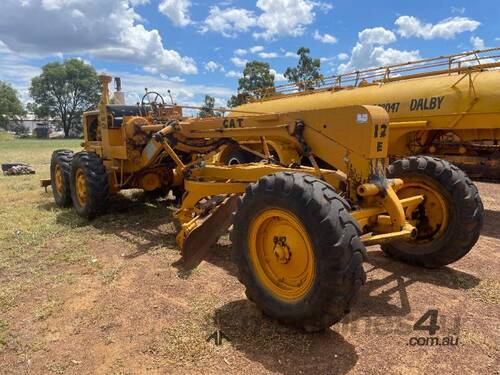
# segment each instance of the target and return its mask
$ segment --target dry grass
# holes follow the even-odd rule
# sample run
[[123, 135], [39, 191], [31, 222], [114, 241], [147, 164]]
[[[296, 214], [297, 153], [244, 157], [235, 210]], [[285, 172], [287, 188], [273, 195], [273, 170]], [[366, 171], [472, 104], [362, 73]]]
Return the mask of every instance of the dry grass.
[[[151, 203], [144, 201], [140, 193], [132, 192], [113, 200], [109, 213], [91, 222], [80, 219], [69, 209], [59, 209], [54, 205], [50, 190], [46, 193], [39, 187], [38, 179], [48, 177], [50, 156], [54, 149], [79, 149], [79, 140], [13, 140], [0, 131], [0, 162], [22, 162], [32, 165], [38, 173], [34, 176], [0, 177], [0, 356], [0, 373], [115, 374], [162, 373], [239, 373], [266, 374], [423, 373], [438, 369], [451, 373], [460, 367], [464, 373], [492, 373], [498, 353], [499, 289], [500, 233], [497, 229], [500, 186], [479, 183], [487, 211], [485, 233], [474, 250], [463, 260], [443, 270], [429, 271], [403, 265], [383, 256], [378, 248], [371, 248], [367, 265], [368, 283], [362, 290], [359, 301], [348, 319], [343, 324], [321, 334], [309, 335], [280, 325], [264, 316], [244, 296], [244, 290], [235, 277], [236, 270], [230, 259], [231, 244], [225, 237], [211, 257], [193, 272], [181, 272], [173, 265], [179, 258], [172, 215], [173, 209], [166, 201]], [[410, 348], [406, 345], [414, 322], [429, 308], [438, 308], [440, 316], [451, 320], [461, 316], [463, 345], [453, 350], [434, 348]], [[218, 328], [232, 340], [219, 347], [207, 341], [207, 337]], [[388, 322], [405, 323], [406, 330], [387, 330]]]

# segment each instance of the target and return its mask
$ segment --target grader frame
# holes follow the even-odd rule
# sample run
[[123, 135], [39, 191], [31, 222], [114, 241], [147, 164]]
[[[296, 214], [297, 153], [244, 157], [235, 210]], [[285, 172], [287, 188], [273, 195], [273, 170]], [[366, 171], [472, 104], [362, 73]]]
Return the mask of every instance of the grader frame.
[[[270, 315], [281, 321], [312, 331], [325, 328], [339, 321], [350, 308], [359, 289], [366, 279], [362, 266], [366, 245], [381, 244], [388, 253], [409, 263], [432, 267], [446, 265], [464, 256], [476, 242], [481, 228], [483, 207], [476, 188], [460, 170], [438, 159], [412, 158], [388, 166], [389, 115], [383, 107], [362, 105], [268, 114], [232, 111], [231, 117], [187, 118], [180, 115], [179, 106], [154, 105], [140, 111], [133, 108], [119, 108], [123, 116], [117, 123], [109, 103], [108, 85], [111, 77], [102, 76], [103, 93], [99, 111], [87, 113], [84, 121], [93, 117], [97, 122], [97, 131], [91, 138], [89, 123], [85, 132], [84, 151], [75, 154], [64, 150], [55, 151], [51, 164], [51, 180], [41, 184], [52, 185], [54, 197], [61, 207], [71, 203], [80, 215], [91, 218], [102, 211], [110, 194], [126, 188], [140, 187], [150, 191], [166, 180], [170, 187], [182, 187], [183, 193], [180, 206], [175, 215], [181, 226], [177, 237], [185, 269], [196, 267], [222, 234], [232, 227], [233, 256], [250, 299]], [[258, 139], [262, 145], [261, 162], [233, 165], [219, 163], [216, 156], [225, 147], [239, 145], [247, 139]], [[280, 153], [278, 162], [271, 152], [271, 146]]]
[[[153, 142], [164, 150], [176, 163], [176, 174], [184, 176], [185, 193], [181, 206], [176, 215], [183, 225], [178, 237], [178, 242], [185, 255], [203, 250], [196, 240], [197, 249], [186, 249], [184, 245], [191, 233], [204, 222], [207, 212], [197, 213], [196, 204], [206, 197], [244, 193], [248, 185], [267, 175], [280, 172], [306, 173], [324, 180], [337, 190], [346, 192], [346, 198], [358, 208], [352, 214], [366, 234], [362, 239], [365, 244], [378, 244], [398, 238], [416, 237], [416, 229], [407, 218], [407, 213], [411, 215], [412, 209], [423, 201], [423, 196], [417, 195], [401, 201], [394, 192], [404, 184], [400, 179], [386, 180], [385, 175], [388, 132], [388, 115], [382, 108], [373, 106], [355, 106], [351, 107], [314, 111], [300, 111], [292, 113], [269, 115], [256, 115], [239, 119], [237, 128], [224, 127], [225, 118], [191, 119], [168, 126], [156, 133]], [[234, 141], [244, 140], [258, 136], [264, 145], [269, 141], [281, 143], [288, 151], [287, 160], [281, 160], [282, 165], [272, 165], [269, 149], [263, 162], [243, 165], [221, 165], [208, 163], [204, 157], [186, 166], [180, 159], [172, 146], [183, 140], [208, 139], [230, 139]], [[314, 154], [338, 168], [334, 170], [320, 169], [314, 161]], [[304, 156], [312, 160], [313, 167], [298, 166], [298, 162]], [[202, 153], [203, 149], [185, 146], [180, 148], [194, 154]], [[205, 241], [205, 247], [211, 246], [211, 241]]]

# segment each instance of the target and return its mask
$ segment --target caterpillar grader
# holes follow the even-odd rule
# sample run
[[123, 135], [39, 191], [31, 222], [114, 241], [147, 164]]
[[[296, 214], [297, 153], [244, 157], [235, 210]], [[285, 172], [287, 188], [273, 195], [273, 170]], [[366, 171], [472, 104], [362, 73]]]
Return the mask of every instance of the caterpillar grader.
[[[368, 104], [382, 106], [389, 114], [391, 127], [388, 150], [391, 161], [414, 155], [428, 155], [443, 158], [457, 165], [473, 178], [500, 181], [500, 76], [500, 47], [486, 50], [468, 52], [395, 65], [358, 71], [311, 82], [285, 85], [252, 93], [247, 99], [248, 103], [236, 108], [241, 110], [267, 113], [293, 111], [297, 108], [309, 110]], [[248, 140], [242, 149], [228, 148], [222, 155], [220, 159], [234, 162], [252, 160], [253, 154], [247, 152], [245, 146], [260, 152], [259, 142]], [[270, 146], [278, 157], [280, 153], [279, 145], [274, 149]]]
[[[177, 189], [182, 195], [175, 217], [181, 223], [177, 239], [185, 269], [194, 268], [201, 262], [217, 239], [229, 230], [232, 243], [232, 257], [238, 268], [239, 280], [246, 286], [246, 296], [268, 315], [281, 322], [310, 331], [322, 330], [339, 321], [349, 311], [366, 279], [362, 264], [367, 255], [365, 246], [381, 244], [383, 251], [397, 259], [414, 265], [433, 268], [447, 265], [460, 259], [470, 251], [478, 239], [483, 221], [483, 207], [477, 188], [461, 170], [444, 160], [427, 156], [412, 156], [389, 163], [388, 152], [392, 132], [389, 115], [384, 107], [369, 105], [350, 105], [309, 110], [297, 105], [294, 110], [267, 112], [248, 109], [224, 110], [226, 116], [206, 118], [184, 117], [180, 106], [165, 103], [160, 94], [148, 92], [140, 105], [110, 104], [109, 84], [112, 78], [102, 74], [102, 98], [98, 110], [83, 115], [84, 140], [82, 151], [57, 150], [52, 155], [50, 180], [42, 181], [42, 186], [51, 186], [55, 201], [61, 207], [72, 206], [79, 215], [90, 219], [104, 212], [111, 195], [125, 189], [138, 188], [148, 191]], [[256, 162], [229, 165], [218, 161], [221, 150], [237, 147], [254, 138], [260, 141], [261, 159]], [[279, 149], [279, 160], [273, 154]]]

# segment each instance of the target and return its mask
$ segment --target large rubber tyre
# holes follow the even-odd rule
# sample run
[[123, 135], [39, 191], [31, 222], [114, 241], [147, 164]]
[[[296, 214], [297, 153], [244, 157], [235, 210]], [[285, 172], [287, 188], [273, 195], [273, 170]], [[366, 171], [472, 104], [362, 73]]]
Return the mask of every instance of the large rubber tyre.
[[169, 190], [165, 187], [161, 187], [154, 190], [150, 191], [148, 191], [144, 190], [144, 199], [149, 202], [154, 202], [164, 198], [168, 196]]
[[[100, 157], [94, 153], [84, 151], [74, 155], [71, 167], [71, 195], [74, 207], [77, 213], [84, 218], [91, 219], [104, 212], [108, 202], [110, 193], [109, 190], [108, 175]], [[81, 193], [85, 192], [84, 197]]]
[[[432, 236], [424, 237], [419, 233], [416, 240], [398, 240], [382, 246], [383, 251], [395, 258], [408, 264], [432, 268], [436, 268], [450, 264], [464, 257], [472, 248], [478, 240], [483, 223], [484, 209], [477, 188], [462, 170], [444, 160], [427, 156], [415, 156], [395, 161], [388, 169], [387, 177], [404, 179], [405, 184], [420, 184], [430, 189], [442, 199], [446, 206], [447, 224], [444, 228], [439, 228], [439, 232]], [[414, 213], [413, 219], [417, 220], [417, 230], [428, 220], [425, 216], [426, 208], [425, 200]], [[402, 196], [404, 190], [404, 186], [403, 191], [399, 191], [397, 195]]]
[[[362, 264], [367, 252], [359, 238], [360, 231], [355, 220], [350, 216], [348, 204], [327, 183], [306, 174], [281, 172], [263, 177], [258, 182], [248, 186], [236, 216], [232, 235], [233, 245], [233, 259], [238, 268], [240, 281], [245, 285], [247, 297], [257, 305], [267, 315], [285, 324], [292, 325], [310, 332], [325, 329], [338, 322], [350, 309], [361, 286], [367, 280]], [[250, 253], [252, 246], [251, 231], [254, 221], [266, 214], [270, 210], [276, 210], [290, 214], [298, 220], [312, 245], [314, 274], [309, 287], [303, 294], [293, 299], [285, 299], [266, 286], [266, 282], [259, 273]], [[292, 246], [290, 258], [301, 257], [300, 251]], [[264, 235], [269, 235], [267, 230], [263, 230]], [[270, 257], [275, 256], [271, 251]]]
[[223, 154], [220, 161], [223, 164], [229, 165], [246, 164], [250, 163], [255, 162], [256, 156], [251, 153], [247, 151], [242, 149], [236, 145], [231, 145], [228, 149], [223, 151]]
[[69, 150], [57, 150], [52, 153], [50, 169], [51, 185], [54, 199], [56, 204], [61, 207], [70, 207], [72, 203], [70, 185], [71, 162], [73, 157], [73, 152]]

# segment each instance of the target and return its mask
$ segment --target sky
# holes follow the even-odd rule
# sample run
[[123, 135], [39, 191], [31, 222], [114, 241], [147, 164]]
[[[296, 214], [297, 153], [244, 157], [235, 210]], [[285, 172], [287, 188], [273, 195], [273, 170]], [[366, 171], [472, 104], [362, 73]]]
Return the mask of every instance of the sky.
[[76, 57], [92, 64], [98, 71], [121, 77], [128, 105], [137, 102], [146, 88], [164, 93], [170, 88], [176, 102], [187, 105], [199, 105], [206, 94], [216, 97], [216, 105], [224, 106], [228, 98], [235, 92], [246, 61], [257, 60], [268, 62], [275, 73], [277, 84], [286, 83], [283, 74], [287, 67], [297, 65], [296, 51], [303, 46], [310, 48], [312, 57], [321, 58], [321, 72], [327, 76], [356, 70], [500, 45], [500, 0], [455, 1], [433, 0], [324, 1], [320, 0], [222, 0], [218, 1], [192, 0], [0, 0], [0, 79], [11, 83], [18, 91], [23, 102], [29, 102], [29, 89], [31, 78], [39, 74], [44, 63]]

